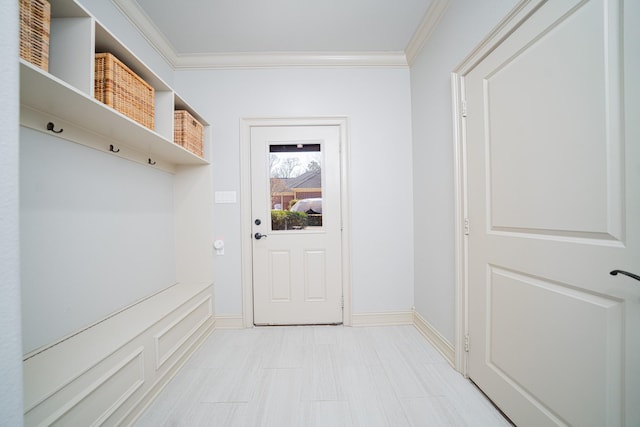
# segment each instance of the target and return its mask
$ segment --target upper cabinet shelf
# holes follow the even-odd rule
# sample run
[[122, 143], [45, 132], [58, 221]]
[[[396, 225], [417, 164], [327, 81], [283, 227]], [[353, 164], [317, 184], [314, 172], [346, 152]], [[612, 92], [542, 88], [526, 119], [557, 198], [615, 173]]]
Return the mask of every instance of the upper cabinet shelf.
[[[108, 151], [111, 144], [125, 147], [120, 156], [127, 157], [126, 152], [136, 154], [138, 158], [148, 157], [172, 170], [177, 165], [200, 165], [209, 164], [206, 160], [173, 143], [173, 110], [186, 109], [205, 126], [205, 159], [208, 152], [209, 125], [161, 79], [80, 6], [72, 0], [58, 0], [52, 3], [49, 62], [49, 73], [20, 58], [20, 79], [21, 125], [45, 132], [48, 121], [59, 122], [68, 127], [81, 129], [83, 132], [62, 132], [59, 136], [79, 143]], [[154, 130], [147, 128], [94, 98], [94, 55], [103, 52], [111, 52], [155, 89]], [[97, 135], [94, 141], [89, 141], [91, 135]]]
[[[159, 134], [143, 126], [60, 80], [21, 60], [21, 77], [20, 81], [21, 104], [29, 109], [51, 116], [51, 121], [55, 122], [56, 118], [97, 134], [114, 144], [122, 144], [136, 151], [164, 161], [170, 164], [208, 164], [205, 160], [193, 154]], [[24, 117], [22, 124], [40, 131], [46, 131], [46, 122], [39, 123], [30, 121], [28, 117]], [[63, 132], [59, 137], [66, 137]], [[172, 114], [169, 119], [174, 120]]]

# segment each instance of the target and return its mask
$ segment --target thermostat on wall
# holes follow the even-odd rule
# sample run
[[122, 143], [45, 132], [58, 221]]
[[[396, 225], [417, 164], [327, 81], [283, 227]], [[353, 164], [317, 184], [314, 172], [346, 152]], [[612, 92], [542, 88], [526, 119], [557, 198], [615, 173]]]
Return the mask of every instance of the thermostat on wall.
[[214, 250], [215, 248], [216, 255], [224, 255], [224, 241], [219, 239], [213, 242]]

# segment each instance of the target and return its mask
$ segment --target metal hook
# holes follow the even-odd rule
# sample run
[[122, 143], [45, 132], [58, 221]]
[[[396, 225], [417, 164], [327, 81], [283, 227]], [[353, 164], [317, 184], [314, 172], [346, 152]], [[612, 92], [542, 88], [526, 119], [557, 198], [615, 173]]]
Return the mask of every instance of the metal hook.
[[156, 162], [151, 160], [151, 158], [148, 158], [148, 164], [151, 165], [155, 165], [156, 163]]
[[55, 126], [53, 122], [48, 122], [46, 127], [48, 131], [50, 131], [54, 133], [62, 133], [63, 131], [63, 129], [55, 130], [54, 128]]
[[117, 149], [113, 147], [115, 146], [111, 144], [109, 148], [109, 152], [110, 151], [114, 153], [116, 153], [120, 152], [120, 149]]

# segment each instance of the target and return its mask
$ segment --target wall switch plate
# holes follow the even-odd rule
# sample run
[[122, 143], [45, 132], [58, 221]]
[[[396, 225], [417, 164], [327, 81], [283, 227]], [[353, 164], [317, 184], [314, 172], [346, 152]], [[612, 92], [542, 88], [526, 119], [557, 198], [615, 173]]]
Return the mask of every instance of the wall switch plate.
[[216, 191], [215, 194], [215, 203], [236, 203], [237, 200], [236, 191]]

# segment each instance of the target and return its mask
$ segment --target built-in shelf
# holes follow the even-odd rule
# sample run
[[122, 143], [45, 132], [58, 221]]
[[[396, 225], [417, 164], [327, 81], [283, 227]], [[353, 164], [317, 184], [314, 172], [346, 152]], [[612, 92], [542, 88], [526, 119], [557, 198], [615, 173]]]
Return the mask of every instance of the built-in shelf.
[[[57, 170], [34, 167], [25, 160], [49, 160], [57, 166], [74, 167], [78, 160], [97, 158], [108, 161], [93, 163], [102, 170], [83, 168], [81, 173], [105, 177], [134, 170], [128, 177], [148, 177], [137, 182], [135, 195], [130, 191], [120, 198], [120, 186], [107, 181], [100, 203], [82, 203], [83, 192], [60, 192], [57, 186], [28, 185], [29, 179], [21, 180], [21, 194], [55, 200], [55, 209], [45, 210], [42, 217], [56, 229], [58, 215], [81, 220], [85, 226], [63, 231], [69, 234], [69, 258], [76, 260], [74, 254], [87, 254], [81, 258], [92, 266], [82, 279], [88, 290], [104, 285], [91, 276], [100, 274], [104, 259], [73, 239], [73, 234], [100, 227], [93, 218], [126, 217], [132, 228], [144, 228], [144, 220], [160, 216], [170, 222], [162, 222], [162, 257], [150, 258], [142, 267], [153, 269], [158, 260], [167, 262], [174, 253], [175, 277], [162, 277], [153, 289], [172, 283], [176, 285], [124, 307], [116, 307], [111, 315], [97, 319], [76, 318], [78, 324], [59, 322], [60, 337], [53, 342], [37, 343], [38, 350], [27, 355], [23, 363], [25, 404], [24, 425], [130, 425], [214, 327], [213, 301], [212, 196], [210, 128], [206, 120], [76, 0], [56, 0], [51, 2], [51, 22], [48, 72], [20, 58], [20, 125], [47, 134], [52, 138], [43, 138], [28, 129], [21, 133], [21, 143], [33, 151], [24, 150], [21, 162], [21, 174], [50, 173]], [[154, 88], [154, 129], [149, 129], [94, 98], [95, 53], [111, 52]], [[188, 111], [204, 125], [204, 159], [174, 143], [174, 113], [176, 109]], [[128, 266], [109, 263], [108, 268], [117, 272], [118, 281], [109, 282], [108, 292], [121, 292], [138, 284], [139, 276]], [[35, 296], [69, 290], [65, 272], [29, 283]], [[94, 244], [117, 249], [134, 244], [137, 249], [145, 245], [138, 234], [117, 232], [108, 238], [94, 239]], [[37, 326], [44, 320], [68, 319], [67, 301], [61, 305], [47, 299], [51, 316], [27, 310], [28, 322]], [[23, 256], [32, 266], [49, 263], [56, 246], [47, 243], [43, 251], [27, 251]], [[50, 159], [50, 149], [74, 147], [79, 157]], [[165, 204], [146, 203], [158, 192], [171, 199], [173, 211]], [[23, 234], [20, 241], [39, 245], [46, 237]], [[107, 158], [67, 143], [62, 139], [104, 152]], [[69, 304], [94, 303], [83, 294]], [[28, 218], [29, 209], [21, 209], [21, 218]], [[123, 161], [142, 163], [142, 168]], [[146, 198], [136, 196], [147, 189]]]
[[[58, 119], [99, 135], [105, 140], [118, 145], [122, 145], [140, 153], [173, 165], [188, 165], [208, 164], [208, 162], [155, 132], [147, 128], [91, 97], [83, 93], [65, 82], [21, 59], [20, 64], [20, 97], [22, 106], [40, 113], [42, 117], [50, 117], [49, 121], [54, 122]], [[47, 121], [40, 122], [23, 117], [22, 125], [47, 133]], [[80, 143], [85, 141], [77, 141], [63, 132], [56, 135]], [[166, 120], [174, 120], [172, 116]], [[109, 146], [104, 146], [105, 152]]]
[[[161, 78], [93, 17], [88, 11], [74, 0], [59, 0], [52, 4], [51, 15], [49, 70], [46, 72], [24, 60], [20, 60], [21, 125], [47, 133], [47, 122], [64, 123], [68, 130], [55, 136], [108, 152], [111, 145], [120, 147], [119, 156], [137, 161], [147, 161], [169, 171], [175, 170], [177, 165], [207, 165], [209, 135], [208, 123], [167, 85]], [[112, 53], [155, 89], [154, 129], [148, 129], [94, 98], [94, 55], [101, 52]], [[204, 159], [173, 143], [174, 123], [173, 112], [177, 109], [186, 109], [205, 126]]]

